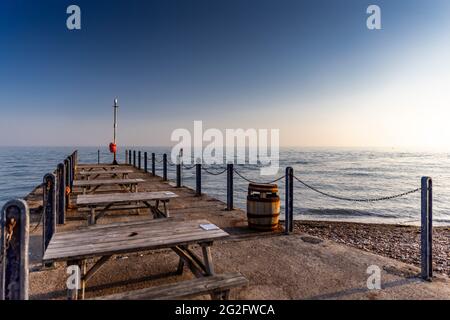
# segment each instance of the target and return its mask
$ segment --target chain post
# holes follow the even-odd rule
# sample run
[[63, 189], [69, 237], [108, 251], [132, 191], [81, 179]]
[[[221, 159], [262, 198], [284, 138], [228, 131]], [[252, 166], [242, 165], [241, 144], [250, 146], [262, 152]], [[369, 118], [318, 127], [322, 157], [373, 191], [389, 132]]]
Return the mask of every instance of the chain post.
[[421, 182], [421, 275], [424, 280], [430, 281], [433, 275], [432, 262], [432, 179], [429, 177], [422, 177]]
[[234, 166], [232, 163], [228, 163], [230, 164], [227, 164], [227, 209], [228, 211], [232, 211], [234, 206], [233, 203], [233, 174]]
[[[44, 212], [43, 235], [43, 252], [45, 253], [51, 239], [56, 230], [56, 179], [55, 174], [49, 173], [44, 176], [43, 181], [43, 208]], [[48, 267], [52, 266], [54, 264], [45, 265]]]

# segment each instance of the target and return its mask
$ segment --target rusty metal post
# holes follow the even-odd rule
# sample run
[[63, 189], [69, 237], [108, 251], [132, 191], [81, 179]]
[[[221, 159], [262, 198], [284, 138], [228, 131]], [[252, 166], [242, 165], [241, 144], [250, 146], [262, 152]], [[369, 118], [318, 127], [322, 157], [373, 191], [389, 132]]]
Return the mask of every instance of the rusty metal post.
[[138, 151], [138, 169], [141, 170], [141, 151]]
[[167, 181], [167, 154], [163, 154], [163, 181]]
[[0, 272], [0, 300], [28, 300], [29, 278], [28, 253], [29, 255], [29, 210], [27, 204], [24, 200], [9, 200], [3, 207], [1, 213], [1, 230], [0, 263], [1, 267]]
[[232, 211], [234, 209], [233, 198], [233, 192], [234, 194], [233, 187], [233, 174], [234, 166], [231, 162], [231, 164], [227, 164], [227, 209], [228, 211]]
[[293, 231], [293, 175], [294, 177], [293, 169], [292, 167], [288, 167], [286, 168], [285, 181], [285, 233], [288, 234]]
[[[43, 219], [43, 252], [45, 253], [51, 239], [56, 230], [56, 195], [57, 191], [56, 186], [56, 178], [54, 174], [49, 173], [44, 176], [43, 181], [43, 208], [44, 212]], [[54, 264], [49, 264], [48, 267]]]
[[65, 178], [64, 164], [60, 163], [57, 167], [58, 191], [58, 224], [65, 224], [65, 215], [66, 211], [65, 198], [65, 191], [66, 187]]
[[155, 153], [152, 153], [152, 175], [154, 176], [156, 175], [155, 168], [156, 170], [155, 165], [155, 161], [156, 163], [155, 158]]
[[432, 179], [429, 177], [422, 177], [421, 182], [421, 275], [424, 280], [431, 280], [433, 275], [432, 262]]
[[64, 163], [65, 181], [65, 191], [64, 189], [65, 197], [65, 206], [66, 210], [68, 209], [70, 202], [70, 171], [69, 160], [65, 158]]
[[202, 191], [201, 190], [201, 163], [198, 163], [195, 165], [196, 169], [196, 196], [201, 196]]
[[144, 172], [147, 173], [148, 171], [148, 157], [147, 152], [144, 152]]

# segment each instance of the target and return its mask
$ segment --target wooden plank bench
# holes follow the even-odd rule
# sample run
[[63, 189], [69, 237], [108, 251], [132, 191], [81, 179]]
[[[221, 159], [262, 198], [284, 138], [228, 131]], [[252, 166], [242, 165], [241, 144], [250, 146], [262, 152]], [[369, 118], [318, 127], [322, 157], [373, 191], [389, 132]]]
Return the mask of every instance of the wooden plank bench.
[[133, 170], [130, 170], [126, 169], [128, 170], [124, 170], [100, 171], [81, 171], [77, 173], [81, 178], [82, 179], [90, 180], [92, 176], [93, 181], [94, 180], [102, 176], [108, 176], [111, 178], [118, 178], [127, 179], [129, 174], [133, 173]]
[[73, 185], [74, 187], [78, 187], [82, 188], [83, 194], [90, 193], [94, 192], [103, 186], [111, 186], [116, 185], [121, 187], [125, 190], [132, 192], [137, 192], [137, 185], [146, 181], [143, 179], [112, 179], [110, 180], [74, 180]]
[[232, 288], [243, 287], [248, 285], [248, 281], [241, 273], [227, 273], [184, 281], [171, 284], [164, 285], [137, 290], [103, 296], [94, 298], [94, 300], [172, 300], [184, 298], [189, 298], [209, 294], [212, 299], [222, 299], [227, 300], [229, 297], [229, 293]]
[[[105, 194], [87, 195], [79, 195], [76, 201], [77, 207], [85, 207], [90, 211], [90, 215], [88, 218], [88, 224], [95, 224], [107, 211], [114, 210], [128, 210], [145, 208], [149, 209], [154, 218], [169, 217], [168, 201], [179, 196], [174, 193], [169, 191], [159, 191], [157, 192], [146, 192], [124, 193]], [[158, 209], [161, 202], [163, 205], [163, 210]], [[83, 212], [82, 208], [78, 210]], [[155, 201], [155, 205], [151, 204]]]

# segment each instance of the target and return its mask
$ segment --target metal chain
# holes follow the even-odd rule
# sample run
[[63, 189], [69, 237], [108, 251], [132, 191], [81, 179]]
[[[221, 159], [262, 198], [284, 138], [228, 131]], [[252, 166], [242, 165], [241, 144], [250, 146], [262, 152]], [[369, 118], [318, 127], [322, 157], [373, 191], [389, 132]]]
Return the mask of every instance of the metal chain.
[[208, 169], [202, 166], [202, 170], [203, 170], [209, 174], [218, 176], [219, 175], [220, 175], [227, 171], [227, 169], [226, 167], [223, 171], [214, 173], [214, 172], [209, 171]]
[[251, 180], [245, 177], [241, 174], [235, 169], [232, 170], [240, 177], [250, 183], [259, 184], [272, 184], [281, 180], [281, 179], [285, 178], [285, 175], [269, 182], [259, 182]]
[[191, 166], [186, 166], [183, 162], [183, 168], [187, 170], [190, 170], [196, 166], [196, 164], [195, 164]]
[[355, 202], [373, 202], [380, 201], [389, 200], [402, 197], [419, 191], [422, 188], [417, 188], [409, 191], [394, 195], [382, 197], [374, 198], [362, 199], [348, 198], [335, 195], [321, 191], [314, 187], [313, 187], [299, 179], [298, 177], [294, 176], [295, 179], [303, 185], [308, 188], [318, 193], [331, 198], [339, 200]]
[[34, 226], [32, 230], [29, 232], [31, 233], [35, 232], [38, 228], [43, 220], [44, 213], [45, 211], [45, 209], [44, 206], [41, 212], [41, 216], [40, 214], [39, 220], [36, 226]]

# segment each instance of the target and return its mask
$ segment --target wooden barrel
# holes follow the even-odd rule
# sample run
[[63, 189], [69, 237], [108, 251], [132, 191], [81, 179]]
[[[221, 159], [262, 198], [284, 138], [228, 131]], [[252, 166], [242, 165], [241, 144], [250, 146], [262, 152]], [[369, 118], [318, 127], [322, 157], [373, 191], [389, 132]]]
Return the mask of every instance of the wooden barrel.
[[256, 184], [250, 183], [248, 187], [247, 206], [247, 216], [249, 228], [264, 231], [272, 231], [277, 228], [280, 214], [280, 199], [278, 193], [278, 188], [276, 184]]

